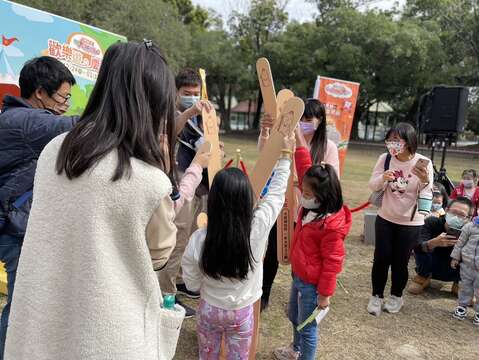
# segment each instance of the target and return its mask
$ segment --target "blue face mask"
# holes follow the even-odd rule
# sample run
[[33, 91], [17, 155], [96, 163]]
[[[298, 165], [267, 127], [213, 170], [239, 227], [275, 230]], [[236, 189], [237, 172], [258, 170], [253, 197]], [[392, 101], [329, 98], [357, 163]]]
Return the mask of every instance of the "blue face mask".
[[431, 207], [431, 209], [433, 212], [437, 212], [441, 210], [442, 208], [442, 204], [438, 203], [433, 203]]
[[464, 225], [464, 220], [460, 218], [455, 215], [448, 213], [446, 215], [446, 222], [450, 228], [457, 230], [461, 230]]
[[179, 99], [179, 104], [181, 109], [184, 110], [191, 108], [191, 107], [199, 101], [200, 101], [200, 97], [198, 96], [180, 96]]

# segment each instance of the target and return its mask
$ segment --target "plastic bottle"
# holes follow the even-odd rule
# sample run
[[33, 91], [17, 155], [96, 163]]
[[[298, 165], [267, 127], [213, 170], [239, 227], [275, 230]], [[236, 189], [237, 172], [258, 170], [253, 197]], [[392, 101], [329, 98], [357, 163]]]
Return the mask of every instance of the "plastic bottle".
[[175, 309], [175, 295], [171, 294], [166, 294], [168, 295], [164, 295], [163, 300], [163, 307], [164, 309], [173, 310]]

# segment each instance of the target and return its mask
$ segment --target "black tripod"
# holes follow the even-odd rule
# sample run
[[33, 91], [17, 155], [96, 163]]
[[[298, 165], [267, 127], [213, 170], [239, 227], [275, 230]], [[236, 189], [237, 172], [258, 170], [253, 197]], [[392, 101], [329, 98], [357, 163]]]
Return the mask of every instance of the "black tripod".
[[[447, 175], [445, 164], [447, 149], [451, 144], [453, 140], [454, 136], [453, 134], [437, 135], [439, 134], [429, 134], [429, 140], [431, 144], [431, 160], [433, 165], [434, 173], [434, 178], [435, 182], [439, 182], [445, 187], [448, 194], [450, 195], [454, 189], [454, 184]], [[436, 148], [441, 149], [442, 147], [442, 152], [441, 165], [439, 171], [434, 163], [434, 157]]]

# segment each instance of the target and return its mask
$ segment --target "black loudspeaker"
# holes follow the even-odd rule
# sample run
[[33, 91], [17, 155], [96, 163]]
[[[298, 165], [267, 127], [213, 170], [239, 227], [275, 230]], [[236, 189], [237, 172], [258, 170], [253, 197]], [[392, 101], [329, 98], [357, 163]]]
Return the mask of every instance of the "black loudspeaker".
[[430, 134], [451, 134], [462, 133], [464, 130], [467, 106], [467, 102], [469, 93], [468, 89], [463, 87], [453, 87], [439, 86], [432, 89], [421, 101], [420, 116], [420, 127], [423, 133]]

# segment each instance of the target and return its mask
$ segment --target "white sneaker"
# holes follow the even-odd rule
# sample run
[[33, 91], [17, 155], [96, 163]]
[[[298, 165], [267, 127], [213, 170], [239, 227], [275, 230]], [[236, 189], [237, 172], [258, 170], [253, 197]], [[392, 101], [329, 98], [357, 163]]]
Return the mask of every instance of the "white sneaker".
[[300, 353], [294, 350], [292, 345], [288, 346], [287, 346], [276, 349], [272, 352], [276, 360], [295, 360], [299, 359]]
[[399, 312], [404, 304], [403, 298], [392, 295], [387, 299], [387, 300], [384, 305], [384, 310], [390, 313], [394, 314]]
[[379, 317], [382, 311], [383, 301], [383, 299], [376, 295], [377, 296], [371, 296], [367, 307], [367, 311], [371, 314]]
[[473, 319], [473, 324], [479, 327], [479, 312], [476, 312], [476, 313]]
[[462, 320], [466, 319], [467, 315], [467, 308], [462, 306], [458, 305], [455, 310], [453, 314], [453, 316], [455, 319]]

